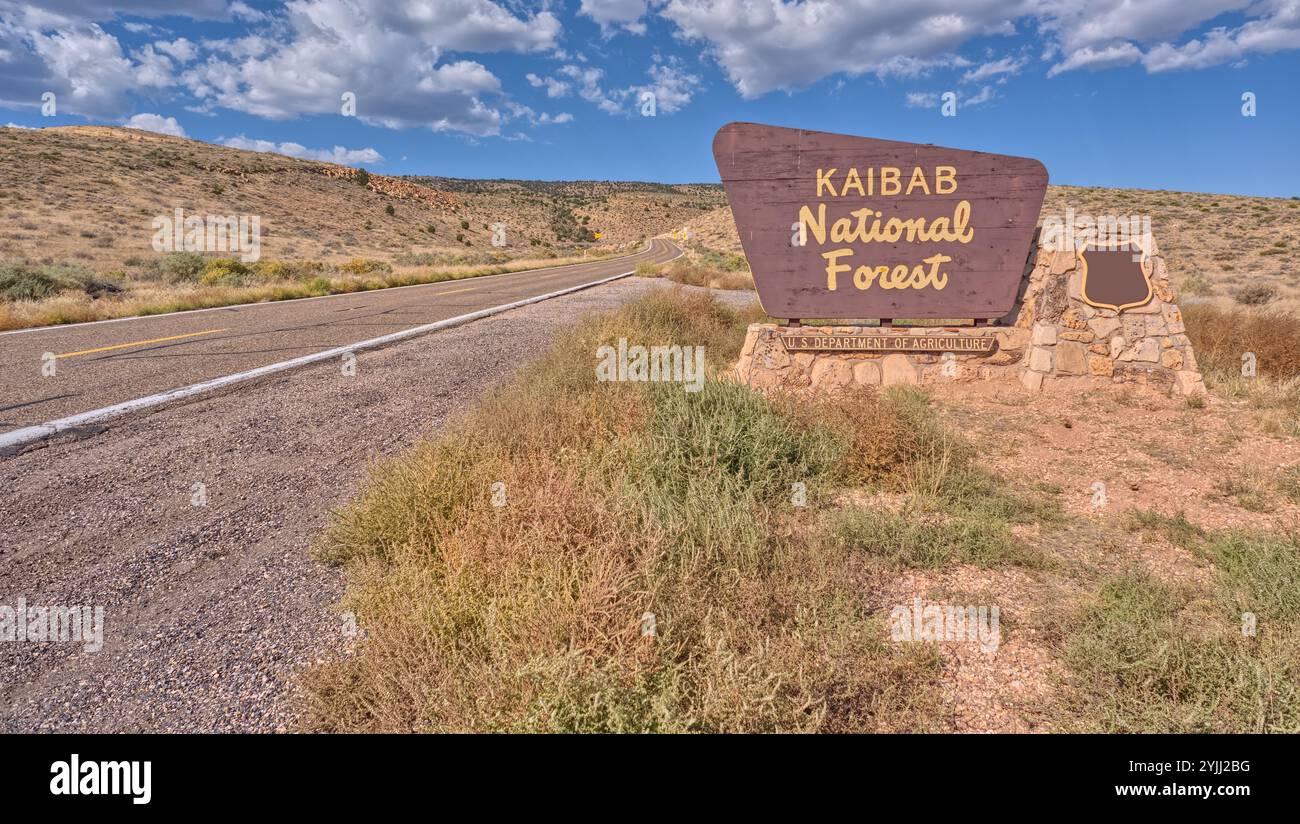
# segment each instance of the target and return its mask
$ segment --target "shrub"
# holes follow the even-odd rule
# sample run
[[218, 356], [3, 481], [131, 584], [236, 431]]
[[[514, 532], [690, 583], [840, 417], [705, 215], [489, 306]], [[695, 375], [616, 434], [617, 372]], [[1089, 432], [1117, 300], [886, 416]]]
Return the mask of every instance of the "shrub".
[[365, 187], [369, 185], [370, 181], [370, 175], [366, 169], [362, 168], [357, 171], [354, 180], [359, 186]]
[[200, 254], [188, 252], [173, 252], [156, 261], [156, 272], [169, 283], [194, 282], [198, 281], [203, 272], [205, 264], [205, 258]]
[[281, 261], [260, 260], [249, 267], [254, 278], [263, 281], [288, 280], [306, 280], [314, 278], [322, 274], [327, 267], [324, 263], [317, 261]]
[[1187, 277], [1182, 284], [1182, 292], [1187, 295], [1205, 297], [1213, 294], [1214, 288], [1210, 281], [1198, 274], [1194, 274]]
[[1233, 298], [1240, 304], [1254, 306], [1262, 305], [1270, 302], [1277, 297], [1277, 291], [1275, 287], [1262, 284], [1241, 287], [1233, 292]]
[[392, 267], [389, 263], [377, 260], [356, 258], [349, 261], [340, 267], [343, 272], [347, 274], [361, 276], [379, 273], [392, 273]]
[[428, 252], [402, 252], [394, 255], [393, 262], [399, 266], [432, 266], [437, 265], [442, 261], [442, 257], [436, 253]]
[[43, 268], [20, 265], [0, 266], [0, 294], [8, 301], [27, 300], [38, 300], [55, 295], [70, 286]]
[[35, 266], [16, 264], [0, 267], [0, 296], [9, 301], [28, 300], [40, 300], [54, 296], [64, 291], [79, 290], [93, 298], [120, 292], [122, 288], [113, 276], [101, 277], [85, 267], [77, 265], [59, 265]]
[[385, 213], [390, 216], [395, 216], [396, 211], [394, 206], [391, 204], [387, 204], [385, 207]]
[[252, 274], [249, 268], [238, 260], [221, 258], [206, 261], [199, 279], [200, 283], [211, 286], [243, 286]]

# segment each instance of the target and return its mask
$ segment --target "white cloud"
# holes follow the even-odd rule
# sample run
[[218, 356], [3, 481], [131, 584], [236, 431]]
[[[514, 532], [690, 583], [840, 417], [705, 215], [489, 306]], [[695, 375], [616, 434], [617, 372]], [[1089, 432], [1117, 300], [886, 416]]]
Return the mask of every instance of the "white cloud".
[[351, 149], [336, 145], [331, 149], [310, 149], [294, 142], [275, 143], [271, 141], [248, 138], [241, 134], [231, 138], [222, 138], [219, 142], [223, 145], [233, 148], [261, 152], [276, 153], [292, 157], [322, 161], [345, 165], [378, 164], [383, 162], [383, 156], [373, 148]]
[[137, 69], [123, 53], [117, 39], [96, 25], [79, 25], [43, 30], [24, 29], [15, 25], [7, 25], [0, 17], [0, 50], [15, 52], [15, 59], [5, 61], [3, 81], [0, 85], [0, 100], [38, 106], [43, 90], [56, 93], [59, 110], [71, 113], [102, 116], [117, 116], [125, 109], [127, 92], [138, 84]]
[[198, 53], [197, 48], [194, 43], [186, 38], [182, 37], [170, 42], [158, 41], [153, 44], [155, 48], [182, 64], [190, 62], [196, 58]]
[[632, 87], [628, 90], [638, 101], [644, 92], [654, 93], [657, 113], [670, 114], [678, 111], [690, 102], [695, 92], [700, 88], [701, 81], [700, 77], [685, 71], [680, 60], [671, 60], [664, 62], [657, 62], [648, 70], [652, 81], [648, 84]]
[[967, 97], [959, 97], [959, 106], [973, 107], [988, 102], [996, 97], [993, 87], [989, 85], [985, 85], [974, 95]]
[[[561, 22], [552, 8], [579, 14], [606, 29], [644, 32], [650, 14], [716, 63], [744, 98], [804, 88], [832, 75], [923, 78], [943, 68], [961, 73], [952, 80], [980, 88], [966, 102], [994, 100], [996, 86], [1027, 70], [1031, 59], [1018, 47], [1013, 55], [991, 52], [978, 64], [960, 54], [979, 39], [1021, 33], [1037, 38], [1049, 77], [1075, 70], [1141, 65], [1148, 73], [1240, 64], [1255, 55], [1300, 48], [1300, 0], [910, 0], [906, 3], [850, 0], [584, 0], [576, 4], [534, 0], [295, 0], [275, 6], [243, 0], [29, 0], [0, 0], [0, 105], [34, 107], [46, 90], [57, 94], [60, 112], [121, 120], [146, 100], [166, 99], [193, 111], [211, 113], [224, 108], [272, 119], [338, 114], [343, 92], [356, 93], [359, 116], [365, 123], [393, 128], [420, 127], [480, 136], [507, 132], [513, 117], [539, 124], [549, 115], [519, 114], [485, 54], [507, 52], [545, 55], [563, 63], [557, 71], [524, 75], [527, 83], [553, 99], [576, 96], [610, 114], [630, 114], [640, 94], [652, 90], [663, 114], [686, 107], [703, 86], [699, 75], [674, 57], [655, 58], [643, 83], [615, 86], [606, 66], [560, 48]], [[165, 32], [158, 20], [172, 16], [224, 21], [221, 39], [190, 39]], [[125, 49], [113, 34], [119, 26], [150, 41]]]
[[619, 94], [609, 95], [601, 88], [601, 82], [604, 76], [604, 70], [594, 67], [582, 67], [575, 64], [568, 64], [560, 68], [559, 73], [569, 78], [576, 86], [579, 97], [586, 101], [595, 105], [603, 111], [610, 114], [616, 114], [622, 111], [622, 106], [618, 99]]
[[567, 96], [571, 91], [571, 87], [569, 83], [549, 76], [543, 78], [533, 73], [528, 73], [525, 78], [534, 89], [545, 85], [547, 96], [551, 98], [557, 98]]
[[676, 58], [656, 58], [648, 70], [649, 82], [620, 88], [608, 89], [603, 87], [605, 72], [601, 68], [568, 64], [557, 70], [576, 87], [578, 96], [609, 114], [632, 114], [634, 110], [627, 105], [629, 101], [639, 106], [643, 93], [648, 92], [655, 94], [656, 113], [671, 114], [687, 105], [701, 85], [701, 78], [685, 70], [683, 62]]
[[465, 59], [439, 64], [444, 51], [539, 51], [553, 48], [560, 29], [558, 19], [548, 11], [522, 18], [487, 0], [443, 0], [437, 3], [393, 3], [382, 0], [300, 0], [287, 6], [282, 31], [258, 43], [261, 53], [210, 57], [185, 73], [184, 80], [191, 93], [208, 104], [274, 119], [338, 112], [343, 92], [356, 94], [358, 116], [365, 122], [393, 128], [417, 126], [482, 135], [498, 134], [503, 120], [502, 111], [487, 100], [502, 91], [499, 79], [481, 63]]
[[241, 0], [235, 0], [229, 4], [229, 10], [231, 15], [236, 18], [252, 22], [262, 22], [268, 19], [268, 15], [251, 7], [246, 3]]
[[800, 89], [836, 73], [918, 76], [936, 67], [969, 65], [953, 51], [976, 36], [1007, 33], [1009, 13], [1025, 3], [990, 0], [914, 0], [905, 6], [864, 0], [809, 0], [798, 5], [777, 0], [671, 0], [659, 12], [677, 24], [684, 37], [703, 40], [741, 96], [751, 99], [771, 91]]
[[937, 106], [940, 98], [938, 93], [932, 92], [908, 92], [905, 98], [906, 106], [910, 108], [932, 108]]
[[187, 137], [185, 130], [174, 117], [165, 117], [152, 113], [141, 113], [131, 116], [125, 123], [126, 127], [180, 137]]
[[[1250, 54], [1300, 48], [1300, 0], [909, 0], [908, 4], [854, 0], [667, 0], [656, 12], [676, 24], [682, 37], [702, 42], [743, 97], [752, 99], [775, 90], [799, 90], [833, 74], [921, 77], [938, 68], [964, 68], [970, 65], [957, 51], [978, 37], [1015, 34], [1018, 24], [1034, 27], [1044, 42], [1043, 60], [1056, 60], [1048, 75], [1084, 68], [1099, 69], [1142, 63], [1151, 72], [1234, 63]], [[1004, 57], [969, 69], [963, 79], [978, 83], [997, 77], [1000, 81], [1024, 69], [1026, 58]], [[1226, 13], [1236, 13], [1249, 18], [1244, 24], [1179, 43], [1186, 33]]]
[[157, 52], [152, 45], [147, 45], [131, 54], [136, 62], [133, 68], [137, 86], [151, 88], [166, 88], [174, 84], [174, 66], [171, 60], [166, 56]]
[[1014, 75], [1020, 72], [1029, 60], [1023, 57], [1015, 58], [1008, 56], [995, 61], [985, 63], [964, 73], [962, 79], [966, 82], [975, 82], [1003, 75]]
[[1250, 21], [1235, 29], [1221, 27], [1210, 30], [1203, 38], [1193, 39], [1180, 46], [1165, 42], [1158, 44], [1144, 55], [1143, 64], [1149, 72], [1204, 68], [1229, 63], [1237, 63], [1251, 53], [1268, 53], [1286, 49], [1300, 48], [1300, 1], [1270, 3], [1272, 13], [1261, 19]]
[[1133, 64], [1142, 58], [1142, 51], [1132, 43], [1123, 42], [1103, 47], [1084, 46], [1070, 52], [1066, 58], [1049, 69], [1047, 76], [1051, 77], [1064, 72], [1084, 68], [1094, 69], [1111, 68]]
[[605, 30], [611, 27], [618, 26], [637, 34], [645, 34], [645, 25], [640, 22], [647, 10], [646, 0], [581, 0], [579, 14], [589, 17]]
[[[543, 52], [555, 50], [561, 27], [552, 11], [515, 12], [517, 4], [484, 0], [295, 0], [271, 12], [221, 0], [121, 0], [104, 4], [83, 0], [49, 0], [41, 8], [0, 0], [0, 104], [39, 105], [41, 92], [55, 91], [61, 112], [119, 118], [131, 110], [130, 92], [172, 88], [193, 97], [185, 105], [200, 112], [226, 108], [274, 119], [338, 113], [343, 92], [356, 93], [359, 116], [368, 123], [392, 127], [418, 126], [483, 135], [499, 134], [503, 119], [501, 82], [483, 63], [458, 56], [467, 52]], [[115, 37], [92, 21], [113, 19], [117, 13], [231, 18], [257, 27], [240, 37], [196, 43], [182, 37], [143, 45], [126, 55]], [[136, 27], [139, 33], [155, 34], [158, 30]]]

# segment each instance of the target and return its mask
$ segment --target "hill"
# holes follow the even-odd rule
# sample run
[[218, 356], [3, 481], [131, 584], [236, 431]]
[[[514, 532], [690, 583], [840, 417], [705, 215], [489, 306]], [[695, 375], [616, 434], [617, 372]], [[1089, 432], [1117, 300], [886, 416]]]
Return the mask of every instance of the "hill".
[[[259, 215], [263, 234], [262, 258], [333, 261], [371, 257], [397, 265], [422, 262], [434, 255], [489, 253], [494, 257], [559, 256], [590, 247], [617, 248], [669, 230], [686, 219], [725, 203], [720, 187], [704, 185], [670, 186], [643, 183], [498, 181], [392, 177], [328, 163], [248, 151], [137, 130], [98, 126], [0, 130], [0, 166], [6, 170], [5, 186], [0, 189], [0, 263], [81, 264], [98, 272], [130, 268], [153, 253], [154, 218], [180, 208], [199, 215]], [[493, 246], [493, 223], [505, 223], [505, 246]]]

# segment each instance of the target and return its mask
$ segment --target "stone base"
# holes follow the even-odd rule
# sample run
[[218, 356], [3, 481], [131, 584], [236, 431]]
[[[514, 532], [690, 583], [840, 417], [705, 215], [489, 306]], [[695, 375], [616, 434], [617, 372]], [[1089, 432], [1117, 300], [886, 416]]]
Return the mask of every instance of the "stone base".
[[[1030, 331], [1013, 327], [937, 328], [933, 327], [880, 329], [851, 326], [801, 327], [795, 329], [774, 324], [751, 324], [739, 360], [733, 370], [738, 379], [760, 388], [810, 389], [819, 390], [861, 386], [919, 385], [945, 381], [998, 380], [1015, 381], [1024, 370], [1021, 364], [1030, 339]], [[780, 339], [784, 333], [848, 334], [865, 332], [891, 336], [934, 336], [940, 334], [956, 334], [962, 337], [994, 338], [998, 344], [991, 354], [884, 352], [787, 352]]]
[[[1132, 358], [1130, 347], [1117, 347], [1115, 356], [1099, 354], [1096, 344], [1052, 338], [1053, 327], [973, 327], [938, 329], [933, 327], [881, 329], [854, 326], [790, 327], [766, 323], [750, 325], [739, 359], [731, 371], [734, 378], [757, 388], [823, 392], [858, 386], [925, 385], [979, 381], [1009, 383], [1037, 393], [1049, 380], [1099, 384], [1136, 383], [1180, 395], [1202, 394], [1205, 390], [1189, 348], [1168, 337], [1153, 342], [1157, 360]], [[944, 334], [996, 339], [998, 345], [991, 354], [889, 352], [787, 351], [780, 338], [785, 334], [851, 334], [865, 331], [880, 335], [925, 336]]]

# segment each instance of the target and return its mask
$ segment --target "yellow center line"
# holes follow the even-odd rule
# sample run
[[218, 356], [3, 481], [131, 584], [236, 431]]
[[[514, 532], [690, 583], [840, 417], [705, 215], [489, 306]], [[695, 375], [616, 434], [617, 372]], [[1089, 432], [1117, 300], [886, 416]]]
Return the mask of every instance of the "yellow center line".
[[137, 346], [170, 341], [227, 331], [226, 328], [189, 333], [166, 337], [119, 344], [61, 354], [57, 355], [56, 358], [64, 358], [101, 352]]
[[477, 287], [467, 287], [465, 288], [438, 293], [437, 297], [445, 295], [454, 294], [461, 292], [470, 291]]

